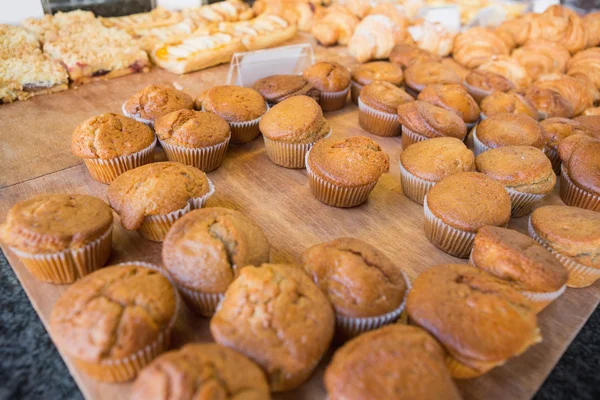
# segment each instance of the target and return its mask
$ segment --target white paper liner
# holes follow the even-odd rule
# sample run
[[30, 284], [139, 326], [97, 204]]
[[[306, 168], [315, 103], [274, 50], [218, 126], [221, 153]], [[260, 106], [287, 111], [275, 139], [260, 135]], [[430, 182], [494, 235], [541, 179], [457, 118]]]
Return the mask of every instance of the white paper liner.
[[224, 142], [211, 146], [200, 148], [190, 148], [183, 146], [172, 145], [159, 139], [168, 160], [174, 161], [193, 166], [205, 172], [210, 172], [218, 168], [221, 164], [227, 151], [231, 136], [231, 134]]
[[154, 120], [144, 119], [140, 117], [136, 114], [132, 114], [128, 113], [125, 109], [125, 103], [123, 103], [122, 107], [122, 111], [123, 115], [129, 118], [135, 119], [137, 121], [143, 123], [153, 129], [154, 129]]
[[465, 122], [466, 127], [468, 132], [474, 128], [479, 122], [479, 120], [476, 121], [467, 123]]
[[483, 112], [482, 112], [480, 112], [480, 120], [482, 121], [488, 118], [487, 117]]
[[[266, 111], [262, 115], [255, 119], [250, 121], [237, 122], [231, 121], [227, 121], [230, 126], [231, 130], [231, 137], [230, 142], [236, 144], [242, 144], [247, 143], [257, 138], [260, 134], [259, 124], [262, 117], [268, 112], [270, 108], [269, 104], [265, 102], [266, 107]], [[202, 107], [202, 111], [205, 112], [204, 107]]]
[[576, 186], [571, 179], [568, 171], [564, 164], [561, 164], [560, 191], [560, 196], [563, 202], [567, 205], [600, 212], [600, 196], [585, 191]]
[[463, 84], [469, 93], [475, 100], [479, 104], [483, 99], [484, 98], [491, 94], [492, 93], [487, 91], [471, 85], [464, 81]]
[[324, 112], [328, 112], [340, 110], [345, 106], [348, 95], [350, 89], [350, 85], [347, 88], [341, 91], [335, 92], [325, 92], [321, 91], [320, 99], [319, 104]]
[[546, 146], [545, 151], [544, 151], [547, 156], [551, 162], [553, 170], [556, 175], [560, 175], [561, 173], [561, 160], [556, 148]]
[[354, 104], [358, 105], [358, 97], [359, 99], [360, 92], [364, 86], [354, 81], [351, 81], [351, 97]]
[[401, 129], [402, 135], [401, 142], [403, 150], [412, 144], [422, 141], [427, 140], [428, 137], [422, 135], [402, 125]]
[[537, 194], [527, 193], [521, 192], [509, 187], [504, 186], [511, 200], [511, 216], [516, 218], [525, 216], [531, 213], [534, 202], [541, 200], [546, 194]]
[[108, 230], [98, 238], [80, 248], [74, 249], [66, 249], [62, 251], [48, 254], [33, 254], [25, 252], [14, 247], [9, 247], [11, 251], [17, 255], [20, 260], [37, 279], [44, 282], [56, 284], [69, 284], [100, 268], [107, 262], [111, 252], [113, 227], [112, 223]]
[[477, 127], [476, 127], [472, 129], [473, 149], [475, 156], [477, 156], [482, 153], [491, 149], [492, 148], [488, 146], [481, 142], [478, 138], [476, 132]]
[[415, 100], [423, 89], [424, 89], [425, 85], [418, 85], [415, 87], [413, 87], [409, 85], [405, 82], [405, 91], [409, 94], [410, 94]]
[[428, 181], [416, 176], [405, 169], [401, 162], [399, 162], [399, 166], [401, 178], [401, 184], [404, 195], [411, 200], [423, 206], [424, 199], [429, 190], [438, 182], [434, 181]]
[[156, 136], [152, 143], [147, 147], [137, 152], [131, 154], [110, 159], [84, 159], [87, 168], [93, 178], [102, 183], [109, 184], [120, 175], [127, 171], [153, 162], [154, 160], [154, 154], [157, 142]]
[[359, 116], [359, 124], [361, 128], [372, 134], [384, 137], [391, 137], [400, 135], [402, 131], [400, 122], [396, 113], [388, 113], [377, 110], [363, 103], [360, 97], [358, 98]]
[[224, 296], [224, 293], [205, 293], [200, 291], [187, 288], [179, 285], [178, 288], [187, 305], [197, 314], [204, 317], [211, 317], [216, 311], [217, 307]]
[[[264, 135], [263, 136], [265, 144], [265, 151], [269, 159], [275, 164], [286, 168], [297, 169], [305, 168], [305, 160], [307, 152], [312, 148], [317, 141], [310, 143], [303, 144], [295, 143], [290, 143], [272, 140]], [[329, 134], [318, 140], [321, 140], [327, 138], [331, 135], [332, 131], [330, 128]]]

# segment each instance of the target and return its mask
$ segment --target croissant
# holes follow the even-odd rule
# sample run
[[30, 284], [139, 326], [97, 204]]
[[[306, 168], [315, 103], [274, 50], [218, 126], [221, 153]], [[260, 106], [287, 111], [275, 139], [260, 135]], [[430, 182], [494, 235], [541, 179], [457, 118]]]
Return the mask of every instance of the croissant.
[[453, 58], [462, 65], [470, 69], [475, 68], [488, 61], [495, 55], [509, 55], [510, 49], [504, 40], [497, 35], [492, 31], [488, 29], [479, 27], [475, 27], [458, 34], [454, 42], [453, 51]]
[[443, 57], [449, 55], [452, 51], [454, 40], [456, 34], [449, 31], [439, 24], [426, 21], [414, 25], [409, 28], [410, 35], [413, 37], [418, 47]]
[[404, 12], [402, 6], [390, 3], [381, 3], [370, 10], [369, 15], [383, 15], [389, 18], [392, 22], [394, 26], [394, 38], [395, 44], [403, 43], [406, 37], [410, 36], [407, 29], [409, 25], [409, 21]]
[[388, 58], [395, 44], [394, 36], [395, 28], [394, 24], [391, 19], [384, 15], [378, 14], [373, 15], [369, 15], [362, 20], [356, 29], [349, 42], [348, 47], [350, 54], [360, 62], [365, 62], [374, 59], [383, 59]]
[[535, 85], [541, 88], [551, 89], [557, 92], [570, 101], [573, 106], [573, 112], [575, 116], [580, 114], [586, 109], [592, 107], [597, 100], [600, 99], [600, 93], [592, 83], [586, 78], [574, 77], [562, 74], [547, 74], [540, 77]]
[[541, 75], [552, 73], [564, 73], [570, 58], [570, 54], [566, 48], [559, 43], [552, 42], [544, 40], [535, 40], [526, 43], [523, 47], [514, 50], [510, 57], [524, 67], [530, 77], [535, 80]]
[[529, 40], [542, 39], [560, 43], [572, 54], [586, 47], [587, 43], [587, 32], [580, 17], [570, 10], [564, 11], [554, 7], [552, 12], [547, 12], [532, 18], [530, 27]]
[[333, 6], [325, 15], [315, 22], [312, 28], [312, 34], [318, 42], [325, 46], [331, 46], [336, 44], [347, 45], [360, 22], [358, 18], [343, 6]]
[[574, 77], [584, 77], [593, 82], [596, 88], [600, 89], [600, 48], [591, 48], [580, 52], [573, 56], [573, 57], [569, 62], [567, 68], [567, 74]]
[[585, 28], [587, 32], [587, 47], [595, 47], [600, 45], [600, 11], [586, 14], [582, 19]]
[[531, 14], [527, 14], [516, 19], [510, 19], [503, 22], [496, 28], [496, 33], [501, 36], [506, 35], [510, 35], [515, 45], [520, 46], [524, 44], [528, 40], [530, 28]]
[[372, 8], [371, 1], [367, 0], [348, 0], [344, 1], [338, 1], [337, 3], [344, 6], [353, 14], [360, 19], [362, 19], [367, 16], [370, 12]]
[[309, 32], [311, 30], [315, 16], [316, 11], [322, 9], [319, 2], [314, 2], [307, 0], [256, 0], [253, 5], [253, 10], [256, 15], [265, 14], [273, 14], [282, 16], [291, 23], [295, 23], [300, 31]]
[[491, 72], [501, 75], [505, 77], [515, 84], [517, 90], [525, 89], [527, 87], [531, 84], [532, 80], [523, 66], [513, 59], [507, 56], [494, 56], [491, 60], [478, 67], [479, 70]]

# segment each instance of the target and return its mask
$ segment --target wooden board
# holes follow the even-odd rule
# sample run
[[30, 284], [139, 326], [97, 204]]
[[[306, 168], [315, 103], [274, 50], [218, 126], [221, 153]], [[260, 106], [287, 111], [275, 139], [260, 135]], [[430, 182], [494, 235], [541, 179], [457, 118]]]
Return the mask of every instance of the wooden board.
[[[336, 138], [362, 134], [375, 140], [389, 153], [392, 166], [390, 173], [382, 176], [366, 204], [353, 209], [336, 209], [320, 203], [310, 194], [305, 171], [284, 169], [271, 163], [265, 155], [261, 138], [245, 145], [231, 146], [222, 167], [209, 174], [216, 187], [216, 194], [208, 201], [208, 206], [223, 206], [241, 210], [261, 226], [273, 245], [273, 262], [298, 262], [302, 251], [311, 245], [342, 236], [358, 237], [376, 245], [407, 272], [412, 280], [431, 265], [452, 262], [464, 262], [443, 253], [428, 242], [423, 233], [423, 208], [403, 196], [399, 180], [398, 157], [401, 147], [399, 138], [380, 138], [368, 134], [358, 127], [357, 107], [349, 103], [343, 110], [326, 114]], [[127, 97], [147, 84], [177, 82], [193, 94], [225, 81], [227, 65], [180, 77], [155, 68], [149, 74], [139, 74], [110, 81], [94, 83], [62, 93], [40, 97], [24, 102], [0, 106], [0, 222], [14, 203], [39, 193], [60, 192], [91, 194], [105, 199], [107, 186], [94, 181], [80, 161], [69, 153], [70, 136], [73, 128], [85, 118], [107, 111], [119, 112], [121, 104]], [[479, 379], [457, 382], [465, 399], [527, 399], [532, 397], [600, 300], [600, 283], [585, 289], [568, 289], [564, 295], [540, 314], [538, 318], [545, 341]], [[66, 288], [37, 282], [9, 250], [2, 248], [46, 328], [53, 304]], [[111, 263], [138, 260], [161, 264], [160, 253], [161, 245], [144, 240], [134, 232], [125, 231], [116, 223]], [[66, 359], [67, 366], [87, 399], [127, 399], [131, 384], [100, 384], [84, 376]], [[211, 340], [207, 319], [197, 318], [185, 310], [176, 328], [175, 348], [190, 340], [201, 341]], [[328, 354], [310, 380], [294, 392], [277, 395], [277, 399], [325, 399], [321, 373], [329, 358]], [[326, 49], [315, 46], [317, 59], [339, 61], [350, 67], [355, 63], [344, 49]], [[526, 232], [526, 218], [511, 220], [510, 227]], [[543, 203], [561, 203], [556, 190]], [[156, 160], [165, 159], [160, 151]]]

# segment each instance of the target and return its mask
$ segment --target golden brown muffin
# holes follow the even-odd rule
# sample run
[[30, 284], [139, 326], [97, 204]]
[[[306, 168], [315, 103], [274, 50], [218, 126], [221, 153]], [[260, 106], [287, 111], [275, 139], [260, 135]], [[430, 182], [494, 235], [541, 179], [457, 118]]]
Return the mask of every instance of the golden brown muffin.
[[350, 85], [351, 75], [347, 68], [335, 62], [319, 62], [306, 69], [303, 73], [305, 79], [316, 88], [322, 92], [338, 92], [346, 89]]
[[440, 61], [442, 65], [452, 70], [464, 81], [466, 77], [471, 71], [455, 61], [453, 58], [449, 57], [445, 57]]
[[307, 81], [303, 76], [297, 75], [273, 75], [261, 79], [254, 83], [253, 88], [260, 93], [265, 100], [271, 104], [275, 104], [293, 96], [300, 95], [305, 95], [311, 97], [317, 101], [320, 99], [320, 91]]
[[405, 69], [405, 82], [408, 88], [409, 88], [416, 92], [420, 92], [425, 86], [433, 84], [458, 84], [462, 83], [461, 77], [453, 70], [437, 62], [428, 62], [414, 65]]
[[526, 97], [538, 111], [541, 119], [558, 117], [565, 118], [572, 118], [574, 114], [573, 106], [571, 102], [557, 91], [550, 89], [542, 88], [532, 84], [525, 93]]
[[384, 81], [377, 81], [367, 85], [361, 90], [360, 97], [360, 101], [364, 104], [378, 111], [390, 114], [395, 114], [399, 105], [415, 100], [411, 96], [402, 89], [391, 83]]
[[202, 97], [202, 106], [204, 111], [213, 113], [218, 115], [229, 122], [245, 122], [255, 120], [263, 115], [267, 110], [265, 102], [260, 93], [250, 88], [228, 85], [230, 86], [217, 86], [213, 87], [204, 93]]
[[536, 120], [539, 120], [539, 113], [532, 103], [524, 96], [516, 92], [494, 92], [481, 101], [481, 112], [485, 117], [489, 117], [500, 114], [522, 114], [530, 117]]
[[352, 71], [351, 78], [352, 80], [362, 86], [370, 84], [376, 81], [385, 81], [391, 83], [396, 86], [401, 86], [403, 79], [403, 73], [401, 67], [392, 63], [384, 61], [378, 61], [361, 64]]
[[559, 157], [561, 161], [565, 162], [569, 160], [572, 154], [576, 147], [583, 143], [593, 142], [595, 139], [583, 133], [578, 133], [566, 137], [560, 140], [557, 148]]
[[551, 161], [552, 161], [554, 170], [558, 174], [560, 170], [560, 159], [557, 152], [558, 150], [558, 144], [564, 139], [573, 135], [582, 134], [587, 135], [588, 132], [584, 125], [575, 120], [564, 118], [550, 118], [541, 122], [542, 132], [546, 146], [547, 154]]
[[503, 76], [492, 72], [480, 70], [475, 70], [467, 75], [464, 81], [465, 86], [469, 92], [477, 102], [481, 102], [485, 97], [497, 91], [506, 92], [516, 88], [515, 86], [510, 80]]
[[395, 324], [366, 333], [348, 342], [336, 351], [325, 372], [324, 383], [330, 400], [395, 399], [401, 392], [403, 400], [459, 400], [461, 397], [445, 365], [445, 351], [436, 340], [419, 327]]
[[437, 137], [454, 137], [463, 140], [466, 135], [466, 126], [463, 120], [456, 114], [443, 108], [436, 106], [424, 101], [416, 100], [416, 101], [400, 105], [397, 110], [399, 120], [403, 127], [412, 131], [426, 139]]
[[142, 122], [151, 124], [156, 118], [174, 111], [182, 109], [193, 109], [194, 103], [192, 97], [185, 93], [170, 86], [153, 84], [146, 87], [129, 98], [123, 105], [123, 111], [126, 116], [130, 116]]
[[437, 265], [428, 269], [415, 280], [407, 301], [407, 310], [411, 321], [433, 335], [450, 353], [448, 362], [452, 376], [456, 378], [468, 378], [481, 375], [495, 367], [504, 364], [509, 358], [519, 355], [532, 345], [541, 341], [541, 336], [535, 312], [526, 298], [503, 281], [473, 267], [462, 264]]
[[574, 115], [579, 115], [586, 109], [593, 106], [596, 101], [600, 98], [600, 94], [592, 82], [584, 78], [577, 78], [562, 74], [548, 74], [542, 76], [536, 81], [535, 85], [541, 88], [551, 89], [559, 93], [569, 101], [573, 106]]
[[563, 150], [561, 153], [561, 157], [563, 165], [563, 170], [567, 175], [568, 180], [578, 188], [590, 196], [585, 197], [591, 197], [588, 201], [592, 203], [581, 203], [573, 199], [565, 199], [562, 192], [563, 201], [569, 205], [574, 205], [595, 210], [600, 211], [600, 204], [599, 200], [600, 192], [600, 141], [596, 140], [578, 142], [569, 154]]
[[418, 96], [417, 99], [427, 102], [453, 112], [457, 114], [466, 124], [470, 124], [474, 123], [479, 119], [480, 113], [480, 109], [476, 102], [468, 92], [465, 87], [459, 84], [433, 84], [425, 87]]
[[596, 115], [581, 115], [573, 119], [583, 125], [588, 135], [596, 139], [600, 139], [600, 116]]
[[156, 269], [149, 268], [143, 263], [127, 263], [101, 269], [73, 284], [60, 297], [53, 308], [50, 320], [50, 329], [58, 346], [64, 354], [71, 358], [79, 369], [95, 379], [108, 382], [120, 382], [132, 379], [147, 364], [160, 353], [168, 349], [171, 331], [177, 314], [177, 293], [168, 278]]
[[182, 400], [186, 399], [205, 400], [216, 398], [224, 400], [270, 400], [270, 396], [268, 384], [262, 370], [253, 362], [239, 353], [214, 343], [195, 343], [186, 345], [180, 349], [167, 352], [157, 358], [141, 372], [133, 385], [131, 400]]
[[329, 346], [334, 332], [334, 315], [331, 305], [325, 295], [315, 285], [302, 269], [292, 265], [264, 264], [258, 267], [249, 266], [242, 268], [239, 275], [230, 286], [218, 310], [210, 322], [210, 330], [216, 342], [240, 352], [259, 364], [267, 374], [271, 391], [277, 392], [293, 390], [308, 378]]
[[[543, 150], [544, 144], [541, 125], [532, 118], [522, 114], [498, 114], [485, 119], [479, 123], [476, 129], [476, 139], [488, 148], [493, 148], [510, 145], [521, 146], [532, 146]], [[476, 155], [481, 153], [477, 151], [477, 142], [476, 145]]]
[[231, 130], [229, 124], [222, 118], [215, 114], [207, 112], [201, 112], [190, 110], [179, 110], [160, 117], [155, 120], [154, 128], [157, 135], [162, 141], [172, 145], [190, 148], [200, 148], [212, 146], [226, 141], [231, 135]]
[[393, 63], [405, 68], [415, 65], [430, 62], [440, 62], [440, 57], [438, 55], [422, 49], [416, 46], [408, 44], [398, 44], [392, 49], [389, 60]]

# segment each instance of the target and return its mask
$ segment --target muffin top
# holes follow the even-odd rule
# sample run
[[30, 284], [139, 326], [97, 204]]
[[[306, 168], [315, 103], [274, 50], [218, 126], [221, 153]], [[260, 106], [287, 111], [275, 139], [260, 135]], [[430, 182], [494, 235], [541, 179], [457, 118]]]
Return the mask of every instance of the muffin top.
[[531, 214], [530, 223], [537, 235], [542, 239], [553, 249], [561, 254], [572, 258], [579, 263], [591, 267], [600, 268], [600, 213], [582, 208], [566, 206], [551, 205], [538, 208]]
[[485, 226], [480, 229], [474, 239], [474, 245], [471, 257], [477, 267], [483, 271], [509, 282], [514, 287], [519, 290], [539, 292], [553, 292], [558, 290], [566, 284], [568, 277], [568, 272], [557, 258], [528, 236], [513, 230], [491, 226]]
[[123, 108], [128, 114], [136, 116], [143, 119], [152, 121], [158, 117], [177, 110], [184, 109], [193, 109], [193, 101], [192, 97], [185, 93], [170, 86], [153, 84], [146, 87], [132, 96], [124, 103]]
[[475, 232], [481, 227], [486, 225], [505, 226], [509, 221], [511, 213], [511, 201], [503, 185], [481, 173], [475, 172], [460, 172], [446, 177], [436, 184], [427, 194], [426, 201], [431, 212], [447, 224], [465, 231]]
[[405, 68], [411, 67], [411, 66], [428, 62], [436, 62], [440, 61], [440, 57], [438, 55], [413, 45], [405, 44], [397, 44], [392, 50], [389, 57], [391, 62]]
[[419, 327], [399, 324], [392, 324], [363, 334], [349, 341], [336, 351], [330, 363], [325, 371], [324, 382], [329, 398], [334, 399], [392, 399], [397, 398], [398, 393], [402, 393], [402, 399], [457, 400], [461, 397], [445, 365], [445, 351], [435, 339]]
[[562, 159], [564, 164], [566, 160], [566, 166], [570, 180], [578, 187], [586, 192], [590, 192], [596, 195], [600, 195], [600, 141], [594, 140], [580, 143], [576, 145], [567, 160]]
[[244, 354], [259, 364], [267, 374], [271, 390], [276, 391], [291, 390], [299, 385], [316, 365], [329, 346], [334, 332], [334, 315], [331, 305], [325, 295], [311, 280], [301, 268], [292, 265], [264, 264], [258, 267], [249, 266], [241, 269], [239, 275], [229, 287], [221, 304], [210, 322], [211, 333], [217, 342]]
[[317, 101], [320, 99], [320, 91], [311, 84], [301, 75], [273, 75], [261, 79], [254, 83], [253, 88], [254, 89], [259, 92], [266, 101], [272, 104], [280, 102], [290, 97], [298, 95], [305, 95], [311, 97]]
[[425, 63], [415, 64], [405, 70], [405, 82], [407, 86], [415, 90], [420, 91], [426, 86], [432, 84], [443, 84], [454, 83], [458, 84], [462, 83], [462, 80], [458, 74], [451, 69], [438, 62], [427, 62]]
[[400, 86], [403, 80], [403, 75], [402, 68], [399, 66], [390, 62], [384, 61], [376, 61], [363, 64], [360, 65], [353, 70], [351, 76], [352, 80], [361, 85], [367, 85], [377, 81], [384, 81], [389, 82], [397, 86]]
[[167, 352], [161, 355], [141, 371], [133, 386], [131, 400], [167, 400], [190, 399], [203, 400], [211, 398], [226, 400], [270, 400], [269, 388], [262, 370], [253, 362], [244, 356], [226, 347], [213, 343], [193, 343], [186, 345], [180, 349]]
[[179, 110], [160, 117], [155, 120], [154, 129], [159, 138], [164, 142], [172, 145], [190, 148], [203, 148], [219, 144], [225, 142], [231, 135], [231, 130], [229, 124], [224, 119], [217, 115], [212, 113], [189, 110]]
[[515, 85], [507, 78], [501, 75], [489, 71], [481, 70], [474, 70], [466, 76], [465, 83], [489, 94], [497, 91], [506, 92], [510, 90], [515, 89]]
[[597, 139], [600, 139], [600, 115], [581, 115], [577, 117], [576, 116], [575, 120], [583, 125], [587, 131], [589, 135]]
[[412, 174], [424, 180], [436, 182], [449, 175], [459, 172], [475, 171], [474, 155], [461, 140], [450, 137], [441, 137], [422, 141], [413, 144], [401, 152], [400, 156], [400, 160], [402, 167]]
[[208, 293], [220, 293], [225, 291], [235, 276], [237, 269], [249, 265], [258, 265], [269, 261], [270, 251], [270, 245], [262, 230], [243, 214], [234, 210], [217, 207], [210, 207], [191, 211], [175, 222], [169, 231], [163, 244], [162, 252], [164, 265], [178, 285]]
[[84, 277], [68, 287], [54, 305], [50, 320], [50, 329], [59, 347], [69, 355], [94, 363], [121, 359], [132, 355], [152, 344], [173, 324], [177, 310], [177, 296], [175, 288], [165, 276], [156, 269], [149, 268], [144, 263], [128, 263], [100, 269]]
[[547, 145], [554, 148], [557, 148], [559, 142], [568, 137], [577, 134], [588, 134], [587, 130], [584, 125], [579, 122], [578, 121], [566, 118], [560, 118], [551, 118], [541, 121], [540, 124], [542, 128], [542, 134]]
[[303, 73], [304, 78], [316, 88], [323, 92], [336, 92], [345, 90], [350, 85], [351, 75], [347, 68], [335, 62], [319, 62], [306, 69]]
[[368, 138], [360, 136], [356, 136], [343, 139], [329, 138], [320, 141], [315, 144], [308, 154], [308, 162], [313, 173], [325, 180], [339, 185], [350, 186], [362, 186], [378, 180], [381, 175], [389, 171], [389, 157], [376, 142]]
[[538, 122], [532, 118], [522, 114], [497, 114], [489, 117], [481, 121], [476, 128], [476, 136], [482, 143], [491, 148], [503, 146], [514, 145], [532, 146], [541, 149], [544, 147], [544, 141], [542, 135], [543, 130]]
[[536, 120], [540, 118], [537, 110], [531, 102], [524, 96], [516, 92], [501, 92], [497, 91], [484, 98], [481, 102], [481, 112], [487, 117], [493, 116], [499, 114], [524, 114]]
[[145, 165], [123, 173], [112, 182], [108, 189], [108, 197], [110, 206], [119, 214], [123, 227], [130, 230], [136, 230], [141, 226], [145, 217], [155, 215], [163, 215], [184, 208], [192, 198], [200, 198], [211, 190], [205, 173], [196, 168], [175, 162], [159, 162]]
[[556, 182], [556, 178], [550, 161], [543, 151], [531, 146], [504, 146], [486, 151], [477, 156], [475, 160], [477, 170], [508, 187], [524, 193], [544, 194], [550, 192], [553, 188]]
[[477, 121], [480, 116], [480, 109], [477, 103], [468, 92], [465, 87], [459, 84], [433, 84], [425, 87], [416, 99], [424, 101], [443, 108], [456, 114], [466, 123], [472, 123]]
[[426, 270], [415, 280], [407, 300], [407, 312], [412, 321], [430, 333], [460, 362], [474, 369], [490, 363], [498, 363], [521, 353], [529, 346], [541, 340], [536, 315], [529, 302], [523, 295], [503, 281], [480, 270], [464, 264], [450, 264], [435, 266]]
[[265, 102], [260, 93], [250, 88], [229, 85], [223, 86], [215, 86], [205, 92], [202, 96], [202, 106], [204, 111], [213, 113], [218, 115], [229, 122], [241, 122], [252, 121], [263, 115], [268, 110]]
[[302, 264], [303, 268], [330, 300], [337, 314], [356, 318], [380, 316], [395, 310], [401, 305], [407, 293], [407, 284], [401, 269], [375, 247], [358, 239], [350, 238], [341, 238], [313, 246], [305, 251], [302, 256]]
[[463, 140], [466, 135], [466, 125], [462, 118], [453, 112], [421, 100], [416, 101], [400, 105], [397, 110], [400, 123], [407, 128], [415, 132], [428, 138], [449, 136]]
[[377, 81], [365, 86], [360, 93], [360, 101], [367, 106], [379, 111], [386, 113], [395, 114], [399, 105], [409, 102], [414, 101], [413, 97], [408, 94], [404, 90], [389, 82], [383, 81]]
[[585, 134], [578, 133], [580, 134], [574, 134], [560, 140], [557, 148], [559, 156], [564, 165], [567, 166], [569, 160], [572, 154], [576, 147], [583, 143], [587, 143], [595, 141], [595, 139]]
[[466, 77], [471, 71], [471, 70], [463, 66], [457, 62], [451, 57], [445, 57], [440, 61], [442, 65], [443, 65], [451, 69], [460, 76], [463, 81]]
[[98, 198], [90, 196], [77, 194], [45, 194], [33, 197], [15, 204], [8, 212], [5, 223], [0, 228], [0, 237], [8, 245], [19, 250], [32, 254], [55, 253], [67, 249], [75, 249], [80, 248], [102, 236], [111, 227], [113, 220], [112, 212], [106, 203]]
[[322, 110], [318, 103], [311, 97], [302, 95], [291, 97], [273, 106], [264, 116], [259, 123], [259, 127], [264, 136], [272, 140], [293, 143], [301, 143], [303, 144], [316, 142], [329, 134], [331, 129], [329, 123], [323, 116]]
[[91, 159], [110, 159], [131, 154], [143, 150], [152, 144], [155, 138], [151, 128], [142, 123], [130, 118], [112, 113], [105, 113], [91, 118], [85, 121], [76, 127], [72, 135], [71, 146], [71, 152], [76, 156], [80, 158]]
[[538, 111], [542, 119], [555, 117], [568, 118], [572, 118], [574, 113], [573, 104], [558, 92], [551, 89], [541, 88], [535, 85], [531, 85], [525, 93], [526, 98], [529, 100]]

